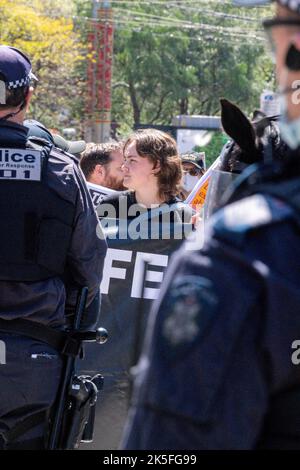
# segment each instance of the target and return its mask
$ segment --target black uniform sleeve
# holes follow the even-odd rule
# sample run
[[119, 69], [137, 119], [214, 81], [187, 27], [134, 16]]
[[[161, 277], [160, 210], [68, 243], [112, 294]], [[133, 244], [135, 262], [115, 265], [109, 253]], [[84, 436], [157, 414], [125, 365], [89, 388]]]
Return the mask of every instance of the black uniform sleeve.
[[259, 272], [248, 263], [241, 253], [230, 247], [222, 246], [215, 239], [204, 252], [179, 253], [175, 256], [169, 269], [162, 293], [151, 314], [144, 352], [138, 365], [133, 405], [124, 436], [123, 447], [127, 449], [244, 449], [253, 447], [260, 433], [268, 399], [265, 368], [266, 364], [260, 348], [260, 325], [262, 320], [261, 281]]

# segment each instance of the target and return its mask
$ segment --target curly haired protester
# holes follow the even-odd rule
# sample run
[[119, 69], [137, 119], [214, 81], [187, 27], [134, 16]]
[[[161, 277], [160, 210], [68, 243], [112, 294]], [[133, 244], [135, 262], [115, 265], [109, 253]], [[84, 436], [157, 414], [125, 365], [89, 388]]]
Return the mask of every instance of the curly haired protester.
[[[170, 135], [155, 129], [142, 129], [130, 135], [124, 145], [124, 162], [122, 168], [124, 176], [123, 185], [129, 189], [117, 195], [111, 196], [103, 200], [102, 204], [108, 212], [106, 215], [122, 219], [122, 218], [133, 219], [142, 213], [158, 210], [166, 209], [171, 215], [171, 222], [190, 222], [192, 215], [192, 210], [177, 197], [179, 185], [182, 175], [181, 162], [175, 141]], [[100, 204], [98, 215], [105, 216], [104, 209]]]

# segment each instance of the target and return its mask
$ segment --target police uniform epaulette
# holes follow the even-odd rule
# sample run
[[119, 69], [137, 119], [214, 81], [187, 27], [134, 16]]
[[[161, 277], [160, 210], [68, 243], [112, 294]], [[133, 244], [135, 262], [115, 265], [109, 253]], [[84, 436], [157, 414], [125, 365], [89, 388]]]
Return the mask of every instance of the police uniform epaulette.
[[28, 140], [27, 141], [27, 147], [35, 149], [40, 151], [45, 150], [48, 156], [56, 157], [60, 159], [61, 161], [67, 155], [69, 158], [65, 159], [67, 164], [68, 163], [69, 163], [70, 158], [70, 154], [65, 154], [61, 149], [57, 148], [47, 140], [41, 137], [34, 136], [30, 136]]
[[210, 226], [216, 238], [229, 241], [235, 244], [242, 244], [247, 236], [250, 232], [262, 227], [271, 225], [293, 217], [295, 212], [289, 205], [269, 195], [256, 194], [240, 200], [226, 206], [217, 212], [211, 219]]
[[30, 147], [38, 149], [43, 148], [46, 146], [48, 147], [52, 145], [50, 143], [48, 140], [41, 137], [34, 136], [30, 136], [27, 141], [27, 146]]
[[67, 157], [72, 160], [73, 164], [74, 162], [78, 167], [79, 163], [79, 159], [77, 158], [72, 154], [58, 147], [55, 147], [54, 145], [53, 150], [58, 152], [61, 155], [63, 155]]
[[39, 150], [45, 147], [51, 148], [51, 155], [55, 156], [55, 154], [60, 157], [65, 156], [72, 160], [73, 164], [74, 163], [78, 166], [79, 162], [77, 158], [73, 155], [65, 151], [60, 148], [56, 147], [47, 140], [41, 137], [34, 136], [30, 136], [27, 141], [27, 146], [34, 148], [38, 150]]

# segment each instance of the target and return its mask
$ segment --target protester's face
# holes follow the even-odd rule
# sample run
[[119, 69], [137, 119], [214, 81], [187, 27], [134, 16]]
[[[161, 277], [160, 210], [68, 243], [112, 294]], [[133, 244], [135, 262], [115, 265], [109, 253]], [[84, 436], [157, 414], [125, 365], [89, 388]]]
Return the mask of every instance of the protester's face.
[[186, 173], [187, 173], [191, 175], [192, 176], [196, 176], [199, 178], [202, 176], [203, 172], [203, 171], [191, 163], [184, 162], [183, 164], [182, 162], [183, 172]]
[[203, 172], [194, 165], [190, 163], [185, 162], [183, 163], [182, 164], [183, 170], [183, 174], [181, 184], [186, 193], [189, 194], [197, 183]]
[[122, 169], [123, 161], [124, 163], [123, 153], [120, 149], [116, 151], [114, 151], [110, 154], [111, 160], [105, 167], [105, 177], [104, 186], [116, 190], [124, 190], [125, 188], [123, 184], [123, 180], [124, 176]]
[[[300, 50], [300, 26], [285, 26], [281, 25], [272, 27], [269, 32], [272, 40], [276, 62], [276, 75], [278, 84], [281, 89], [292, 87], [296, 80], [300, 80], [300, 72], [289, 70], [286, 66], [286, 56], [291, 44], [294, 44], [296, 48]], [[295, 92], [286, 94], [287, 106], [287, 111], [290, 119], [296, 119], [300, 114], [300, 105], [295, 102], [295, 96], [299, 99], [299, 91], [296, 96]], [[300, 20], [300, 16], [286, 8], [283, 7], [277, 4], [276, 16], [275, 19], [295, 18]]]
[[126, 147], [124, 155], [124, 163], [122, 168], [123, 170], [124, 179], [123, 182], [124, 186], [135, 191], [147, 191], [150, 185], [156, 184], [155, 171], [153, 167], [153, 163], [146, 157], [142, 157], [137, 153], [135, 140]]

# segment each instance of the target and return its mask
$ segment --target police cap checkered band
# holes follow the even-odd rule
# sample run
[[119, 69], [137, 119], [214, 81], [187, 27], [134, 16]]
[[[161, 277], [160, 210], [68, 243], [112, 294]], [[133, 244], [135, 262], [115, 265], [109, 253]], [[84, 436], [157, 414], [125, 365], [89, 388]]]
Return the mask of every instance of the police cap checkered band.
[[17, 49], [9, 46], [4, 45], [0, 45], [0, 73], [3, 75], [6, 86], [9, 89], [15, 89], [21, 87], [28, 86], [32, 79], [38, 80], [32, 72], [32, 67], [31, 63], [29, 59], [24, 53]]

